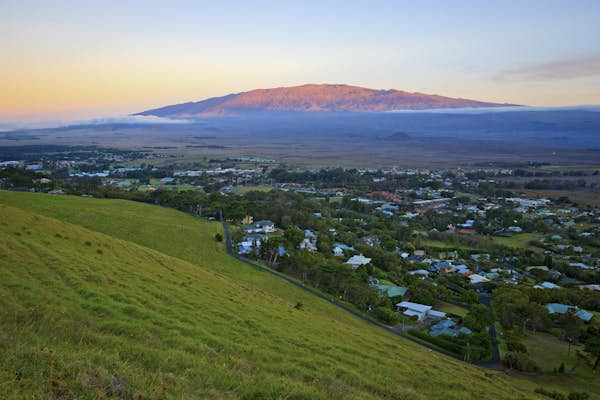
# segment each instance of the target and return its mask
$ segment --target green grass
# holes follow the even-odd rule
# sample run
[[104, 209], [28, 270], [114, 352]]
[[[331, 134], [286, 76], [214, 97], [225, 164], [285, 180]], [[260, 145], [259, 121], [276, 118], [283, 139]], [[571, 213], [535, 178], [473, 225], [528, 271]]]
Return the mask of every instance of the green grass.
[[[592, 369], [592, 361], [580, 358], [577, 354], [584, 346], [571, 346], [570, 352], [568, 343], [546, 333], [536, 333], [534, 334], [529, 334], [523, 341], [527, 348], [529, 355], [538, 365], [544, 372], [552, 374], [543, 378], [548, 381], [552, 380], [564, 387], [568, 387], [574, 391], [585, 391], [596, 394], [600, 393], [600, 381], [597, 374]], [[561, 374], [553, 374], [554, 369], [558, 369], [562, 362], [564, 362], [566, 372], [575, 367], [575, 376], [568, 376]]]
[[529, 244], [531, 241], [539, 239], [543, 235], [532, 233], [520, 233], [514, 235], [510, 237], [504, 237], [496, 236], [492, 237], [493, 242], [510, 248], [522, 248], [520, 249], [530, 248], [537, 249]]
[[256, 185], [248, 185], [246, 186], [237, 186], [233, 188], [233, 193], [238, 194], [244, 194], [248, 192], [253, 191], [267, 192], [273, 190], [273, 187], [268, 186]]
[[436, 303], [434, 309], [448, 313], [450, 313], [458, 316], [463, 317], [468, 313], [468, 309], [464, 307], [455, 304], [442, 301]]
[[[496, 399], [539, 398], [532, 392], [538, 382], [474, 367], [445, 357], [373, 327], [327, 303], [265, 273], [256, 271], [228, 256], [214, 237], [223, 227], [168, 209], [133, 202], [0, 191], [0, 372], [0, 398], [49, 398], [56, 397], [97, 398], [142, 395], [146, 398], [210, 398], [367, 399], [384, 398], [407, 399]], [[298, 301], [304, 305], [299, 311], [294, 306]]]

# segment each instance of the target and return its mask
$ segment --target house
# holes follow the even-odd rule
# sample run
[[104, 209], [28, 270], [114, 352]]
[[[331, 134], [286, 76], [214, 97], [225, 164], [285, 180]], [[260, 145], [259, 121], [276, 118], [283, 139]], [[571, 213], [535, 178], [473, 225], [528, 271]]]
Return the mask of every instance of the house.
[[366, 236], [361, 238], [360, 241], [366, 244], [371, 247], [378, 247], [382, 244], [377, 234], [373, 234], [373, 235]]
[[340, 248], [343, 251], [357, 251], [353, 248], [355, 247], [344, 245], [346, 244], [338, 243], [334, 243], [334, 245], [332, 246]]
[[308, 238], [304, 238], [299, 245], [300, 250], [304, 249], [309, 251], [310, 252], [315, 252], [317, 251], [316, 242]]
[[464, 276], [468, 276], [472, 274], [473, 273], [466, 265], [462, 264], [461, 265], [457, 265], [453, 266], [455, 274], [456, 273]]
[[587, 311], [574, 306], [571, 306], [559, 303], [549, 303], [545, 305], [549, 314], [565, 314], [569, 313], [574, 315], [578, 317], [585, 322], [589, 322], [593, 316], [593, 314]]
[[465, 223], [457, 225], [463, 228], [472, 228], [475, 222], [475, 221], [471, 219], [467, 219]]
[[433, 272], [435, 272], [447, 274], [454, 272], [454, 268], [451, 261], [441, 261], [436, 263], [429, 266], [428, 269]]
[[481, 275], [477, 274], [472, 274], [468, 276], [472, 284], [477, 284], [490, 281], [489, 280], [489, 279]]
[[337, 247], [334, 247], [332, 251], [333, 251], [334, 256], [339, 257], [339, 256], [343, 256], [344, 254], [343, 250], [339, 247], [335, 246]]
[[560, 289], [561, 287], [551, 282], [544, 282], [541, 284], [533, 286], [533, 288], [540, 289]]
[[403, 302], [397, 303], [396, 306], [398, 310], [403, 312], [403, 314], [411, 317], [415, 315], [420, 322], [425, 319], [428, 313], [433, 307], [426, 305], [404, 301]]
[[419, 275], [425, 277], [429, 275], [429, 273], [427, 270], [421, 269], [416, 270], [408, 271], [408, 274], [411, 275]]
[[398, 311], [402, 311], [403, 314], [411, 317], [416, 316], [419, 321], [423, 321], [425, 318], [436, 319], [444, 318], [446, 314], [440, 311], [432, 310], [431, 306], [405, 301], [398, 303], [396, 305]]
[[264, 221], [258, 221], [254, 223], [249, 227], [243, 228], [244, 232], [249, 233], [270, 233], [275, 232], [275, 225], [272, 221], [266, 220], [262, 220]]
[[268, 220], [263, 220], [261, 221], [255, 222], [254, 225], [256, 228], [260, 228], [265, 233], [270, 233], [275, 232], [275, 225], [272, 221]]
[[472, 335], [472, 331], [465, 327], [457, 327], [457, 323], [450, 319], [444, 319], [431, 327], [429, 334], [430, 336], [434, 336], [447, 335], [452, 337], [456, 337], [460, 334]]
[[385, 285], [377, 283], [378, 284], [373, 284], [379, 291], [381, 296], [386, 296], [389, 298], [400, 297], [404, 297], [408, 290], [408, 288], [399, 286], [389, 285]]
[[311, 252], [313, 252], [317, 251], [317, 235], [311, 231], [307, 229], [303, 232], [305, 233], [305, 237], [302, 241], [299, 246], [300, 249], [305, 249]]
[[371, 262], [371, 258], [364, 257], [361, 253], [360, 255], [355, 255], [353, 256], [344, 263], [352, 267], [352, 269], [356, 269], [361, 266], [367, 264]]
[[521, 227], [517, 226], [510, 226], [506, 229], [510, 232], [516, 233], [520, 233], [524, 230]]
[[596, 291], [600, 292], [600, 284], [591, 284], [587, 285], [583, 285], [579, 287], [582, 289], [587, 290]]
[[249, 234], [244, 237], [244, 241], [249, 241], [258, 245], [260, 245], [260, 244], [262, 241], [267, 239], [267, 236], [263, 234]]
[[237, 244], [238, 253], [244, 255], [253, 253], [254, 245], [252, 242], [244, 241]]

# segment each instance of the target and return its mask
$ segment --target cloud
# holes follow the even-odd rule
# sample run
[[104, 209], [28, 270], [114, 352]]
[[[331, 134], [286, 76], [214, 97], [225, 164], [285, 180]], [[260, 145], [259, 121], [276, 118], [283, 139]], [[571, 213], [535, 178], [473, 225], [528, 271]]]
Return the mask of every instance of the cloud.
[[184, 124], [192, 122], [184, 119], [171, 119], [152, 116], [137, 116], [117, 116], [89, 119], [60, 121], [62, 120], [27, 122], [8, 122], [0, 123], [0, 132], [10, 131], [24, 129], [34, 129], [55, 128], [94, 125], [100, 126], [103, 125], [116, 124], [139, 125]]
[[494, 80], [499, 82], [518, 81], [534, 81], [563, 80], [595, 76], [600, 76], [600, 52], [597, 53], [555, 60], [536, 65], [527, 66], [519, 68], [504, 70], [495, 75]]

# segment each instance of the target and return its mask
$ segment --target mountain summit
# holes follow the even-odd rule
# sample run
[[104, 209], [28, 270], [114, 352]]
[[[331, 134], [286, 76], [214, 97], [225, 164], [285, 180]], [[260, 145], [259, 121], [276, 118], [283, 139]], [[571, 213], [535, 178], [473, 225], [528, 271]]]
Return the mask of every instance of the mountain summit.
[[378, 90], [339, 84], [308, 84], [300, 86], [265, 89], [260, 89], [208, 99], [200, 101], [167, 106], [142, 112], [134, 115], [150, 115], [171, 118], [188, 118], [239, 114], [247, 112], [266, 111], [326, 112], [377, 112], [399, 110], [422, 110], [444, 108], [467, 108], [494, 107], [510, 105], [418, 93], [412, 93], [393, 89], [389, 90]]

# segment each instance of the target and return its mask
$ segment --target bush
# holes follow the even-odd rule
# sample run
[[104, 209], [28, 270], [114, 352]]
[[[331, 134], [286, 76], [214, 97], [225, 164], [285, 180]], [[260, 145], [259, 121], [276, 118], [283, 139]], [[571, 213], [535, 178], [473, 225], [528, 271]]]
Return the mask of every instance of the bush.
[[223, 240], [223, 235], [219, 233], [216, 233], [215, 236], [215, 240], [218, 242], [222, 242]]
[[571, 392], [568, 397], [568, 400], [586, 400], [590, 397], [588, 393], [584, 392]]
[[559, 392], [547, 390], [543, 388], [535, 388], [535, 392], [542, 395], [555, 400], [585, 400], [589, 399], [589, 394], [584, 392], [572, 392], [567, 396]]
[[526, 353], [528, 352], [526, 347], [517, 337], [513, 336], [509, 336], [506, 340], [506, 344], [508, 352], [521, 353]]
[[556, 400], [567, 400], [567, 398], [564, 394], [560, 393], [560, 392], [547, 390], [543, 388], [536, 388], [535, 391], [537, 393], [553, 399]]
[[396, 313], [388, 307], [384, 306], [379, 306], [373, 310], [375, 318], [388, 325], [393, 325], [397, 324], [400, 320], [400, 318], [397, 313]]
[[432, 337], [426, 332], [415, 330], [410, 330], [407, 332], [411, 335], [430, 343], [447, 351], [454, 354], [458, 355], [462, 355], [462, 347], [458, 344], [451, 341], [451, 338], [442, 336]]
[[509, 367], [524, 372], [538, 372], [540, 369], [538, 365], [525, 353], [517, 352], [506, 352], [505, 360]]

